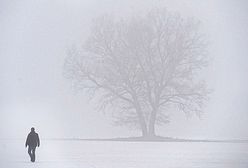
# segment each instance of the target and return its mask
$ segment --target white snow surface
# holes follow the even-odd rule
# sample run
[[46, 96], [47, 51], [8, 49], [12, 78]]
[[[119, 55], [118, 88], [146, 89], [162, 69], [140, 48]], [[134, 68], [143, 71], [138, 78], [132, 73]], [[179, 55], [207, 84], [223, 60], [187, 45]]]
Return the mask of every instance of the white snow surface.
[[80, 141], [58, 140], [41, 140], [41, 146], [36, 151], [36, 162], [34, 163], [30, 162], [27, 150], [24, 146], [24, 140], [0, 140], [0, 168], [248, 168], [248, 143], [222, 143], [186, 142], [139, 142], [93, 141]]

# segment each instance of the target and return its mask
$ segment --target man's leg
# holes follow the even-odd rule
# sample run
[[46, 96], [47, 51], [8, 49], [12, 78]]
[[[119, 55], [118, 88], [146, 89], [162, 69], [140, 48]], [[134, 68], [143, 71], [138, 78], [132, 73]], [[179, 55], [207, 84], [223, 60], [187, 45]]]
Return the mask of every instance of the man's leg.
[[33, 159], [31, 151], [32, 149], [29, 145], [28, 148], [28, 153], [31, 159], [31, 162], [33, 160], [32, 157]]
[[35, 162], [35, 153], [36, 147], [33, 147], [32, 150], [33, 162]]

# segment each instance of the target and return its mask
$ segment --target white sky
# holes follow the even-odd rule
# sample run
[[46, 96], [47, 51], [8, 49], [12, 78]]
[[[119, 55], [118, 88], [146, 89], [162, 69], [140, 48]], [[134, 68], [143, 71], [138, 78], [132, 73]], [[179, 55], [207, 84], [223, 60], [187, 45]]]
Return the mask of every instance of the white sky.
[[205, 114], [201, 120], [196, 117], [187, 118], [183, 115], [174, 114], [171, 123], [158, 130], [159, 135], [189, 138], [248, 138], [248, 81], [247, 77], [248, 67], [248, 5], [245, 0], [156, 0], [152, 1], [146, 0], [57, 0], [14, 0], [10, 1], [0, 0], [0, 121], [0, 138], [22, 138], [26, 136], [31, 126], [35, 126], [41, 137], [45, 138], [58, 137], [112, 137], [138, 135], [137, 131], [131, 131], [125, 128], [112, 127], [110, 118], [94, 109], [94, 103], [86, 102], [86, 96], [73, 90], [70, 81], [63, 78], [63, 63], [66, 56], [66, 49], [72, 45], [82, 43], [88, 32], [91, 19], [104, 13], [108, 12], [114, 15], [124, 15], [142, 12], [154, 7], [167, 7], [168, 10], [177, 11], [186, 16], [192, 16], [202, 21], [203, 28], [210, 42], [209, 53], [213, 60], [206, 73], [206, 80], [213, 92], [205, 110]]

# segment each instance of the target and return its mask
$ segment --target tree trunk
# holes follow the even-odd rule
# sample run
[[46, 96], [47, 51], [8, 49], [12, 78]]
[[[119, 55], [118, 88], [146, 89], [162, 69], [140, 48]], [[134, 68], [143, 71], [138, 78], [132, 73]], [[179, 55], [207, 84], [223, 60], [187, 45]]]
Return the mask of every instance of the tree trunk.
[[147, 126], [146, 121], [145, 123], [145, 119], [141, 111], [140, 112], [140, 108], [138, 108], [137, 111], [138, 116], [141, 130], [142, 132], [142, 136], [145, 137], [148, 135]]
[[151, 114], [149, 121], [148, 130], [148, 134], [151, 138], [152, 137], [156, 136], [155, 129], [156, 117], [157, 111], [158, 110], [154, 109]]
[[142, 112], [142, 110], [136, 96], [133, 95], [134, 100], [134, 104], [137, 114], [140, 126], [140, 128], [142, 132], [142, 137], [147, 137], [148, 133], [147, 126], [147, 124], [145, 120], [144, 116]]
[[142, 137], [147, 137], [148, 136], [148, 132], [147, 129], [146, 124], [144, 125], [143, 123], [141, 126], [142, 133]]

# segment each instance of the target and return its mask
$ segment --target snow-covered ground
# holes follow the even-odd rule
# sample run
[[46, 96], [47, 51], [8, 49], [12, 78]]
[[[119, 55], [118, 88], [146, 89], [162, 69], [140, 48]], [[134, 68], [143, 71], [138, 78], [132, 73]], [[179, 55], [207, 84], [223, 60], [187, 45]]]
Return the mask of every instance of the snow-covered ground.
[[94, 141], [68, 141], [46, 140], [41, 140], [41, 147], [36, 150], [37, 160], [35, 163], [30, 163], [27, 151], [24, 147], [24, 141], [16, 140], [7, 141], [5, 140], [0, 140], [0, 168], [248, 168], [248, 143], [225, 143], [175, 142], [116, 142]]

